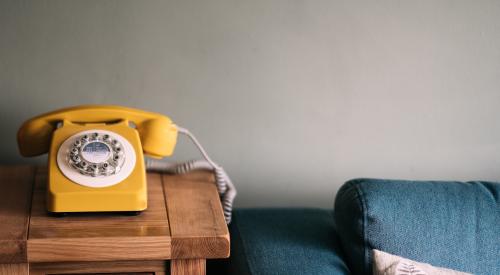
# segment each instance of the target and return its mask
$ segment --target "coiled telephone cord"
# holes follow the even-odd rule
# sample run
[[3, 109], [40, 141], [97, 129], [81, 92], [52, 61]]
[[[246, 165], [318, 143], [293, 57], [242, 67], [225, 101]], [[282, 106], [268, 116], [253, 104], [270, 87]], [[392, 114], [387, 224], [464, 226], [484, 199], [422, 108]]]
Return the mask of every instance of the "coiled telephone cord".
[[146, 168], [151, 171], [178, 174], [184, 174], [194, 170], [209, 170], [213, 171], [215, 175], [216, 184], [220, 197], [226, 222], [228, 225], [231, 221], [232, 208], [234, 199], [237, 193], [236, 189], [231, 180], [223, 168], [211, 160], [210, 158], [202, 146], [198, 141], [195, 136], [186, 129], [177, 126], [178, 132], [189, 137], [191, 141], [195, 144], [203, 156], [205, 160], [193, 160], [182, 163], [177, 163], [167, 162], [159, 160], [149, 159], [146, 160]]

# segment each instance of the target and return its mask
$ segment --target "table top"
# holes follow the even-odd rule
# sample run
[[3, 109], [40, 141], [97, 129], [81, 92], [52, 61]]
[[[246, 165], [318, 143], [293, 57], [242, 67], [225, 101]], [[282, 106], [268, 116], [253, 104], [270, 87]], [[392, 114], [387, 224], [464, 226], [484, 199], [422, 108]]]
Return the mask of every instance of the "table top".
[[195, 258], [228, 258], [230, 253], [229, 235], [216, 186], [212, 174], [208, 172], [195, 172], [184, 175], [172, 175], [153, 173], [147, 174], [148, 190], [148, 209], [137, 216], [126, 216], [114, 213], [87, 213], [73, 214], [63, 217], [48, 216], [45, 207], [45, 192], [47, 177], [47, 169], [30, 166], [0, 166], [0, 263], [104, 261], [184, 259]]

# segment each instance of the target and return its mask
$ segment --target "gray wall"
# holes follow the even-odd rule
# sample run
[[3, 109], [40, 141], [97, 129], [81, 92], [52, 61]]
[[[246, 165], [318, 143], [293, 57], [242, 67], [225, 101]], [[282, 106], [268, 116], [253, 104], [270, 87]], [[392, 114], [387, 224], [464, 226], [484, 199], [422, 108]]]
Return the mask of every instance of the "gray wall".
[[[0, 163], [22, 163], [45, 162], [46, 156], [30, 160], [19, 157], [14, 136], [20, 123], [34, 115], [61, 107], [89, 103], [119, 104], [163, 113], [195, 133], [215, 159], [226, 167], [239, 189], [238, 206], [282, 206], [297, 205], [331, 207], [335, 192], [343, 182], [354, 177], [369, 177], [427, 179], [473, 179], [500, 180], [500, 1], [368, 1], [364, 3], [349, 1], [0, 1], [0, 123], [3, 128], [0, 146]], [[195, 151], [183, 140], [176, 153], [178, 160], [196, 157]]]

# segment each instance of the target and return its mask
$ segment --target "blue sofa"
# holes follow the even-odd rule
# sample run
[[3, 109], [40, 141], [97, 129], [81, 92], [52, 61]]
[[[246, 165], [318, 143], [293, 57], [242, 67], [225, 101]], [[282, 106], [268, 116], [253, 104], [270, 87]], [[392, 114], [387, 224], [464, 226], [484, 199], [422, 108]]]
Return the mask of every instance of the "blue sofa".
[[232, 254], [227, 267], [229, 274], [371, 274], [372, 266], [371, 250], [376, 249], [433, 265], [478, 274], [500, 274], [500, 184], [487, 182], [453, 182], [356, 179], [345, 183], [336, 195], [334, 210], [318, 209], [239, 209], [235, 211], [231, 227]]

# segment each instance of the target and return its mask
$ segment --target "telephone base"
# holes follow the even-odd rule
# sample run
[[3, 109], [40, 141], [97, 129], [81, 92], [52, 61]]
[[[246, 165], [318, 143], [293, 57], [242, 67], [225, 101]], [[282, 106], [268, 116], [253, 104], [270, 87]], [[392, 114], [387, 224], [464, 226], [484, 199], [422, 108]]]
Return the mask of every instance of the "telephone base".
[[[128, 122], [123, 121], [112, 124], [100, 124], [82, 125], [64, 121], [63, 126], [54, 131], [50, 148], [47, 192], [46, 203], [47, 210], [51, 212], [88, 212], [92, 213], [105, 212], [144, 211], [147, 207], [147, 185], [143, 154], [139, 134], [135, 129], [128, 127]], [[110, 176], [98, 176], [94, 177], [78, 173], [73, 169], [68, 160], [67, 150], [73, 150], [69, 148], [61, 149], [63, 144], [69, 141], [74, 145], [76, 141], [71, 140], [72, 136], [86, 135], [89, 140], [94, 133], [100, 138], [104, 138], [104, 133], [119, 144], [123, 154], [119, 154], [125, 162], [118, 173]], [[76, 181], [66, 175], [63, 171], [70, 171], [74, 170], [72, 175], [78, 174], [84, 182]], [[92, 148], [85, 152], [80, 147], [81, 159], [85, 159], [83, 153], [88, 154], [98, 149]], [[128, 164], [132, 167], [131, 172], [123, 174]], [[98, 163], [97, 154], [94, 158], [87, 156]]]

